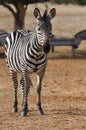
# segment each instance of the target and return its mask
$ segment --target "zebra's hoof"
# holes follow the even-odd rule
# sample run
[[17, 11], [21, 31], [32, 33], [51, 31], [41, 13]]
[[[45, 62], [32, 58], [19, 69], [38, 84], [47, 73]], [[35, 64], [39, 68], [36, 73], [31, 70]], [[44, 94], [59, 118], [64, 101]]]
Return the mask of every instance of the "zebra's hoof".
[[42, 109], [40, 109], [40, 111], [39, 109], [37, 113], [40, 115], [44, 115], [44, 113]]
[[18, 108], [16, 107], [17, 108], [13, 108], [12, 111], [13, 113], [18, 112]]
[[21, 114], [22, 117], [25, 117], [27, 115], [27, 111], [22, 111]]

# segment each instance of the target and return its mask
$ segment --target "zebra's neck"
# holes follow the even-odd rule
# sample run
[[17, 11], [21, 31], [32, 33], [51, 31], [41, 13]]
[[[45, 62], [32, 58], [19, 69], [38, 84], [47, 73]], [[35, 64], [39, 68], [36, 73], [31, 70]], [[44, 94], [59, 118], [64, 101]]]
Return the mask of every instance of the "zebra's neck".
[[28, 47], [30, 55], [33, 55], [34, 54], [35, 59], [37, 56], [37, 58], [41, 56], [42, 55], [44, 55], [43, 46], [39, 43], [36, 33], [34, 31], [34, 36], [32, 33], [32, 36], [31, 41], [32, 41]]

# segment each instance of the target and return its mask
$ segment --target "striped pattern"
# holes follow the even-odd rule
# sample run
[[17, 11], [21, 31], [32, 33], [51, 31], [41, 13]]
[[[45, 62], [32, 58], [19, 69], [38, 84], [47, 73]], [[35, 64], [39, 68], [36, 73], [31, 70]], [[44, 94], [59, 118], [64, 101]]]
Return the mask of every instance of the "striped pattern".
[[6, 38], [9, 34], [5, 31], [4, 30], [0, 30], [0, 46], [2, 46], [6, 40]]
[[[10, 36], [6, 38], [7, 44], [5, 45], [6, 51], [7, 49], [6, 54], [8, 65], [10, 68], [10, 70], [21, 72], [22, 72], [23, 67], [25, 64], [25, 68], [26, 68], [30, 71], [28, 72], [32, 72], [42, 69], [42, 67], [43, 65], [43, 68], [45, 68], [44, 66], [46, 65], [45, 60], [46, 62], [46, 56], [42, 50], [41, 51], [42, 47], [38, 42], [38, 40], [37, 40], [35, 32], [26, 33], [28, 34], [23, 36], [19, 31], [14, 31], [16, 32], [12, 32]], [[21, 62], [25, 61], [24, 62], [24, 63]]]
[[18, 104], [17, 99], [17, 90], [18, 86], [17, 73], [20, 72], [21, 74], [21, 82], [20, 80], [22, 95], [23, 100], [22, 98], [23, 109], [21, 115], [24, 116], [27, 114], [28, 110], [28, 104], [27, 102], [30, 85], [32, 85], [30, 78], [30, 74], [33, 72], [36, 72], [37, 76], [37, 100], [38, 112], [43, 115], [43, 111], [41, 105], [41, 87], [42, 81], [45, 71], [47, 64], [47, 56], [45, 53], [45, 48], [48, 43], [49, 46], [49, 40], [51, 36], [52, 38], [52, 31], [51, 18], [53, 18], [55, 13], [55, 9], [52, 9], [50, 12], [50, 18], [49, 15], [48, 16], [47, 11], [45, 11], [43, 16], [42, 17], [38, 8], [35, 8], [34, 13], [34, 15], [37, 19], [37, 25], [33, 31], [18, 30], [14, 32], [11, 33], [6, 39], [5, 49], [7, 50], [5, 52], [6, 56], [6, 60], [9, 67], [11, 76], [13, 81], [14, 87], [14, 99], [13, 112], [17, 112], [18, 111], [17, 104]]

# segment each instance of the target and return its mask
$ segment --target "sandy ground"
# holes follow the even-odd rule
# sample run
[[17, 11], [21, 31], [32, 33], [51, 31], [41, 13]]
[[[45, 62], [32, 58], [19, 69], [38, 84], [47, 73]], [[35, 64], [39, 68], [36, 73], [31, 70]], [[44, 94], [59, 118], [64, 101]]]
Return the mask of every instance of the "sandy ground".
[[0, 130], [49, 130], [85, 130], [86, 128], [86, 60], [81, 58], [57, 58], [53, 57], [55, 58], [49, 58], [48, 60], [48, 64], [45, 76], [43, 80], [42, 95], [42, 104], [44, 111], [45, 114], [41, 116], [37, 114], [36, 99], [36, 89], [35, 84], [36, 86], [36, 80], [35, 75], [34, 73], [31, 77], [34, 87], [35, 88], [31, 88], [28, 101], [30, 110], [27, 116], [27, 117], [22, 118], [20, 115], [22, 109], [21, 104], [21, 99], [20, 86], [19, 89], [18, 94], [19, 108], [19, 112], [17, 113], [12, 113], [13, 93], [13, 89], [11, 79], [10, 81], [9, 71], [6, 65], [4, 57], [0, 59]]

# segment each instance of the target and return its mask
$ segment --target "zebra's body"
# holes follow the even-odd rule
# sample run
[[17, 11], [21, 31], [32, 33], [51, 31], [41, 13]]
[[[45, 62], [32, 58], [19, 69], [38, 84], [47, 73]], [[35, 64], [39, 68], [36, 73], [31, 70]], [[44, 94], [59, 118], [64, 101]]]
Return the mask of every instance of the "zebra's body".
[[[17, 32], [12, 32], [9, 38], [8, 36], [7, 39], [6, 38], [9, 47], [8, 47], [6, 54], [8, 65], [11, 68], [9, 69], [14, 71], [21, 72], [22, 72], [23, 67], [25, 66], [25, 69], [26, 67], [29, 73], [36, 71], [41, 71], [41, 69], [46, 68], [47, 60], [47, 55], [43, 52], [41, 52], [40, 48], [36, 47], [36, 43], [38, 45], [37, 37], [36, 36], [35, 32], [30, 32], [23, 36], [20, 36], [22, 35], [18, 32], [20, 31], [15, 31]], [[29, 49], [29, 53], [28, 55], [28, 51]], [[15, 62], [12, 62], [14, 61], [15, 59]], [[5, 48], [7, 48], [6, 46]], [[12, 60], [13, 58], [13, 61]]]
[[17, 91], [18, 85], [17, 76], [17, 72], [20, 72], [21, 74], [21, 82], [20, 80], [22, 93], [23, 100], [22, 104], [23, 104], [22, 116], [24, 116], [27, 114], [28, 106], [27, 100], [28, 96], [29, 90], [31, 83], [30, 77], [30, 73], [35, 72], [37, 73], [37, 100], [38, 112], [43, 115], [43, 111], [41, 105], [41, 87], [42, 81], [45, 71], [47, 64], [47, 56], [44, 51], [45, 50], [44, 47], [49, 43], [49, 39], [51, 35], [52, 37], [51, 29], [52, 29], [50, 21], [55, 15], [55, 9], [52, 9], [49, 16], [45, 10], [43, 17], [41, 17], [39, 9], [36, 8], [34, 11], [34, 16], [38, 19], [38, 23], [35, 29], [32, 31], [24, 33], [26, 35], [22, 35], [21, 32], [22, 31], [16, 31], [11, 33], [11, 35], [6, 38], [7, 43], [5, 45], [6, 53], [5, 51], [6, 56], [6, 60], [8, 65], [10, 69], [10, 73], [13, 81], [14, 87], [14, 100], [13, 111], [16, 112], [18, 111], [17, 104]]

